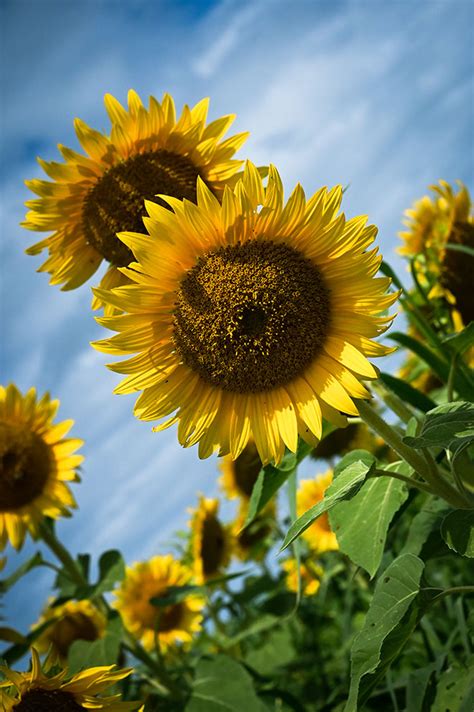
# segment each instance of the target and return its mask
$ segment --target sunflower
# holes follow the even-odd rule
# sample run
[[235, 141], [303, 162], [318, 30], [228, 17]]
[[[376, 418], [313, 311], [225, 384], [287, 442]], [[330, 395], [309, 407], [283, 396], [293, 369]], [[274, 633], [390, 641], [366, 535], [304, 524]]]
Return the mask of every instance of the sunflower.
[[55, 606], [51, 604], [47, 607], [33, 628], [37, 628], [47, 622], [52, 622], [40, 635], [35, 641], [35, 646], [39, 653], [47, 652], [51, 648], [52, 652], [63, 662], [67, 660], [68, 652], [70, 647], [75, 640], [95, 641], [104, 635], [106, 627], [106, 618], [88, 599], [76, 601], [70, 600], [62, 604]]
[[71, 515], [68, 509], [77, 505], [65, 481], [80, 481], [76, 471], [84, 457], [72, 454], [83, 444], [83, 440], [64, 438], [75, 421], [69, 420], [56, 424], [52, 423], [60, 402], [51, 399], [47, 393], [38, 401], [35, 389], [30, 389], [24, 396], [11, 384], [5, 388], [0, 385], [0, 548], [4, 548], [8, 539], [17, 550], [22, 547], [27, 529], [34, 538], [38, 535], [37, 528], [44, 516], [55, 518]]
[[222, 458], [220, 462], [220, 467], [222, 475], [219, 481], [222, 488], [229, 499], [241, 498], [244, 502], [249, 500], [261, 469], [262, 465], [254, 440], [250, 439], [238, 457], [234, 460], [228, 455]]
[[275, 527], [275, 515], [276, 507], [273, 499], [255, 518], [249, 526], [244, 529], [242, 529], [247, 518], [248, 508], [248, 502], [241, 502], [238, 514], [231, 528], [232, 536], [232, 553], [240, 560], [245, 562], [251, 559], [259, 561], [264, 558], [271, 544], [271, 536]]
[[363, 449], [372, 453], [377, 457], [384, 457], [392, 461], [395, 455], [381, 438], [371, 432], [363, 422], [349, 422], [345, 428], [337, 428], [333, 430], [321, 440], [311, 454], [314, 459], [322, 459], [331, 462], [337, 457], [356, 449]]
[[[220, 141], [234, 120], [234, 115], [224, 116], [206, 125], [209, 100], [204, 99], [191, 109], [186, 104], [178, 121], [173, 98], [165, 93], [162, 103], [150, 96], [149, 109], [145, 108], [136, 92], [131, 90], [128, 95], [128, 111], [110, 94], [105, 95], [105, 106], [111, 122], [110, 137], [91, 128], [79, 119], [75, 119], [75, 130], [85, 155], [59, 145], [65, 163], [38, 161], [52, 181], [32, 180], [25, 183], [39, 198], [25, 204], [30, 209], [22, 226], [35, 231], [54, 231], [52, 235], [29, 248], [26, 253], [36, 255], [47, 248], [49, 257], [39, 270], [51, 274], [51, 283], [68, 290], [78, 287], [91, 277], [104, 258], [110, 265], [101, 282], [101, 287], [108, 288], [129, 282], [119, 269], [133, 262], [133, 254], [127, 246], [116, 238], [116, 232], [127, 230], [143, 232], [144, 200], [163, 193], [178, 199], [196, 200], [196, 180], [198, 175], [215, 195], [221, 196], [225, 183], [233, 182], [242, 162], [231, 158], [248, 137], [245, 132]], [[93, 301], [93, 309], [103, 306], [97, 297]]]
[[398, 250], [401, 254], [416, 258], [414, 265], [421, 284], [430, 289], [428, 298], [441, 297], [450, 306], [454, 326], [457, 331], [474, 319], [474, 291], [472, 287], [472, 276], [474, 269], [474, 257], [462, 248], [474, 249], [474, 219], [471, 200], [467, 187], [459, 182], [459, 189], [456, 194], [446, 181], [440, 180], [438, 185], [431, 186], [434, 197], [426, 196], [414, 203], [413, 207], [405, 212], [406, 219], [404, 223], [408, 230], [399, 234], [405, 245]]
[[[303, 595], [310, 596], [316, 594], [320, 588], [320, 584], [323, 573], [323, 569], [318, 564], [309, 561], [300, 564], [301, 591]], [[288, 590], [296, 593], [298, 590], [298, 567], [296, 559], [291, 558], [283, 561], [281, 565], [286, 575], [285, 580]]]
[[116, 600], [113, 605], [120, 613], [126, 628], [150, 651], [155, 647], [155, 638], [163, 651], [176, 644], [192, 642], [192, 635], [200, 631], [202, 618], [201, 610], [205, 602], [200, 596], [190, 595], [184, 600], [165, 606], [156, 606], [150, 603], [150, 599], [167, 597], [169, 587], [185, 586], [190, 583], [191, 571], [170, 555], [155, 556], [147, 562], [138, 562], [127, 568], [126, 576], [119, 589], [115, 592]]
[[192, 517], [189, 523], [191, 530], [191, 536], [192, 556], [194, 564], [194, 573], [197, 583], [201, 584], [222, 574], [229, 562], [231, 553], [231, 535], [228, 528], [220, 522], [218, 517], [219, 501], [215, 499], [208, 499], [200, 495], [197, 509], [191, 509]]
[[262, 463], [281, 460], [286, 446], [295, 452], [299, 434], [313, 445], [321, 438], [322, 416], [339, 425], [346, 420], [339, 413], [358, 414], [353, 399], [370, 397], [360, 378], [375, 378], [377, 374], [367, 357], [385, 355], [390, 349], [371, 340], [388, 327], [391, 317], [377, 315], [395, 302], [397, 294], [385, 294], [391, 280], [374, 277], [382, 260], [375, 249], [367, 251], [378, 230], [373, 226], [366, 227], [366, 216], [346, 221], [343, 214], [337, 216], [342, 196], [341, 186], [328, 191], [323, 187], [308, 202], [299, 184], [284, 207], [282, 184], [278, 173], [272, 165], [266, 189], [255, 166], [248, 162], [243, 177], [233, 190], [225, 188], [221, 205], [202, 180], [197, 181], [197, 204], [168, 198], [172, 211], [148, 201], [149, 219], [144, 220], [151, 237], [132, 233], [120, 234], [120, 239], [133, 250], [137, 260], [126, 273], [135, 284], [110, 290], [95, 290], [99, 299], [128, 313], [98, 321], [119, 334], [95, 343], [96, 349], [115, 354], [138, 354], [111, 369], [128, 374], [116, 392], [143, 391], [134, 408], [139, 419], [154, 420], [172, 415], [158, 430], [179, 420], [178, 438], [185, 447], [198, 443], [201, 458], [217, 450], [236, 459], [253, 436]]
[[42, 670], [37, 650], [32, 648], [32, 666], [30, 672], [19, 672], [11, 670], [5, 666], [0, 666], [0, 670], [7, 679], [0, 684], [0, 703], [4, 712], [76, 712], [90, 709], [114, 712], [125, 712], [139, 709], [140, 702], [122, 702], [119, 695], [100, 697], [96, 696], [129, 675], [132, 669], [114, 669], [115, 665], [89, 668], [69, 677], [66, 669], [54, 675], [49, 675]]
[[[299, 517], [323, 499], [326, 490], [332, 482], [333, 476], [332, 471], [330, 470], [323, 475], [318, 475], [314, 479], [302, 480], [297, 491], [297, 516]], [[304, 531], [302, 535], [312, 550], [321, 553], [327, 551], [339, 549], [336, 536], [331, 530], [327, 513], [324, 513], [309, 527]]]

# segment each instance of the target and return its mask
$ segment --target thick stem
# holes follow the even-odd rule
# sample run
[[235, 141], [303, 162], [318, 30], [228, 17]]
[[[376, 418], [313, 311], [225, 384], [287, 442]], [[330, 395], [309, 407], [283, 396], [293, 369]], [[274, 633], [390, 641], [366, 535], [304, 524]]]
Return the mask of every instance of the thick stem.
[[365, 401], [358, 401], [359, 414], [366, 424], [373, 430], [408, 464], [413, 468], [415, 472], [431, 486], [432, 491], [444, 499], [455, 508], [464, 508], [470, 506], [458, 491], [444, 479], [439, 471], [433, 473], [431, 467], [422, 456], [403, 442], [402, 438], [394, 428], [384, 421], [369, 403]]

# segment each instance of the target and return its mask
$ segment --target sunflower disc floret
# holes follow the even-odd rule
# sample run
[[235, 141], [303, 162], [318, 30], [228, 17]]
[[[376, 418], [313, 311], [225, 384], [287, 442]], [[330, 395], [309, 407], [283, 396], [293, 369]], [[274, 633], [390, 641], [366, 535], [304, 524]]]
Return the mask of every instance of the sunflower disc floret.
[[172, 211], [147, 201], [148, 216], [144, 221], [150, 236], [120, 232], [119, 239], [134, 252], [136, 261], [122, 271], [134, 284], [109, 290], [94, 290], [98, 298], [127, 314], [98, 321], [119, 334], [95, 343], [97, 349], [114, 354], [137, 354], [111, 368], [128, 376], [116, 390], [119, 394], [142, 390], [134, 411], [143, 421], [171, 417], [157, 430], [178, 421], [178, 438], [185, 447], [199, 443], [199, 456], [206, 457], [215, 451], [237, 458], [252, 436], [262, 462], [280, 461], [286, 447], [295, 452], [299, 434], [313, 445], [321, 438], [322, 416], [338, 425], [345, 423], [344, 415], [358, 415], [354, 399], [370, 396], [360, 380], [378, 375], [367, 357], [384, 355], [390, 350], [372, 340], [386, 329], [392, 318], [380, 314], [395, 301], [396, 295], [386, 293], [390, 280], [375, 277], [381, 261], [376, 249], [368, 250], [378, 231], [363, 216], [347, 220], [339, 211], [343, 188], [321, 189], [308, 202], [299, 184], [285, 204], [278, 170], [271, 166], [267, 188], [254, 165], [247, 163], [243, 176], [233, 190], [226, 186], [221, 203], [200, 178], [197, 183], [197, 203], [167, 199]]
[[70, 508], [77, 506], [66, 482], [80, 480], [76, 470], [84, 458], [74, 452], [84, 444], [82, 440], [64, 437], [73, 425], [73, 420], [52, 424], [60, 402], [52, 399], [46, 394], [38, 400], [35, 389], [31, 389], [23, 396], [14, 384], [5, 387], [0, 386], [0, 548], [5, 547], [8, 539], [17, 550], [22, 547], [27, 530], [35, 538], [38, 533], [38, 526], [44, 516], [55, 518], [62, 516], [70, 516]]
[[[34, 255], [48, 249], [49, 257], [39, 270], [51, 274], [51, 284], [61, 285], [66, 290], [77, 288], [93, 275], [103, 260], [110, 264], [100, 284], [107, 288], [128, 282], [127, 277], [117, 269], [133, 262], [133, 251], [116, 237], [118, 231], [143, 232], [144, 201], [162, 193], [180, 199], [196, 200], [196, 178], [200, 177], [214, 194], [221, 196], [225, 184], [234, 182], [242, 162], [232, 158], [249, 134], [243, 133], [221, 140], [236, 116], [228, 115], [206, 124], [209, 100], [205, 98], [192, 108], [185, 105], [178, 119], [173, 98], [165, 93], [161, 103], [152, 96], [146, 109], [137, 93], [131, 90], [128, 95], [128, 111], [110, 94], [105, 95], [105, 104], [111, 123], [111, 135], [105, 135], [91, 128], [79, 118], [75, 122], [75, 130], [85, 155], [59, 145], [65, 163], [38, 161], [51, 181], [35, 179], [25, 183], [39, 197], [26, 203], [29, 210], [22, 226], [34, 231], [53, 231], [52, 235], [30, 247], [26, 253]], [[95, 297], [92, 308], [102, 307], [101, 302]], [[108, 307], [106, 314], [114, 312]]]
[[2, 665], [0, 669], [6, 680], [0, 683], [0, 707], [5, 712], [78, 712], [92, 709], [113, 712], [131, 712], [138, 709], [141, 703], [120, 701], [121, 695], [102, 696], [103, 692], [132, 673], [132, 669], [116, 669], [114, 665], [87, 668], [71, 676], [66, 668], [55, 674], [50, 670], [43, 670], [37, 652], [33, 647], [31, 668], [29, 672], [18, 672]]

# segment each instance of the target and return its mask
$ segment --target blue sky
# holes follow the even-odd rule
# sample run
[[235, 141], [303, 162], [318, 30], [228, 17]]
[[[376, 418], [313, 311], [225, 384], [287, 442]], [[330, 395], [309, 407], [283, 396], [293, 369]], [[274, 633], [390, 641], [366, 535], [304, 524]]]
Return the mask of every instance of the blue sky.
[[[132, 414], [133, 398], [111, 394], [118, 378], [103, 367], [110, 359], [92, 350], [88, 342], [104, 335], [90, 312], [90, 284], [67, 294], [49, 286], [47, 276], [35, 272], [45, 257], [29, 258], [23, 252], [36, 236], [19, 227], [29, 195], [22, 181], [42, 175], [34, 157], [58, 161], [57, 142], [77, 148], [72, 122], [77, 115], [101, 131], [109, 128], [101, 97], [108, 91], [124, 102], [131, 86], [144, 97], [171, 92], [179, 106], [211, 96], [211, 119], [230, 112], [238, 115], [232, 131], [251, 130], [251, 138], [240, 154], [260, 164], [275, 163], [281, 172], [288, 194], [298, 180], [309, 195], [322, 185], [350, 184], [343, 203], [347, 216], [365, 213], [380, 227], [379, 243], [385, 256], [402, 272], [404, 268], [394, 254], [402, 212], [438, 178], [461, 179], [473, 188], [473, 53], [474, 4], [468, 0], [344, 0], [323, 2], [318, 0], [225, 0], [212, 2], [120, 0], [2, 0], [2, 25], [1, 298], [2, 343], [1, 362], [2, 382], [14, 381], [23, 391], [32, 385], [61, 399], [61, 417], [76, 419], [75, 434], [85, 440], [83, 484], [74, 488], [80, 507], [72, 520], [60, 522], [59, 532], [74, 552], [120, 547], [129, 561], [163, 551], [172, 531], [184, 525], [198, 490], [217, 494], [216, 460], [199, 462], [196, 451], [179, 448], [174, 430], [153, 435], [149, 424], [136, 422]], [[32, 588], [20, 585], [6, 601], [11, 622], [25, 628], [37, 614], [51, 579], [49, 572], [32, 572], [28, 579]], [[10, 554], [10, 567], [21, 560]]]

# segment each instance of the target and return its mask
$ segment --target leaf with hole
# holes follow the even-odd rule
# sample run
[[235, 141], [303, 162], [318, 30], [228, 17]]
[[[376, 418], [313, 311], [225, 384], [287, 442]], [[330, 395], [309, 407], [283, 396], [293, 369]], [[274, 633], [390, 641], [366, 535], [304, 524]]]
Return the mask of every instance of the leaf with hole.
[[382, 646], [385, 640], [402, 620], [419, 592], [421, 576], [424, 568], [424, 563], [417, 557], [411, 554], [404, 554], [393, 561], [379, 578], [376, 585], [374, 595], [362, 629], [356, 636], [353, 643], [351, 653], [351, 676], [349, 696], [343, 712], [357, 712], [358, 707], [359, 691], [362, 679], [369, 674], [375, 672], [381, 660]]

